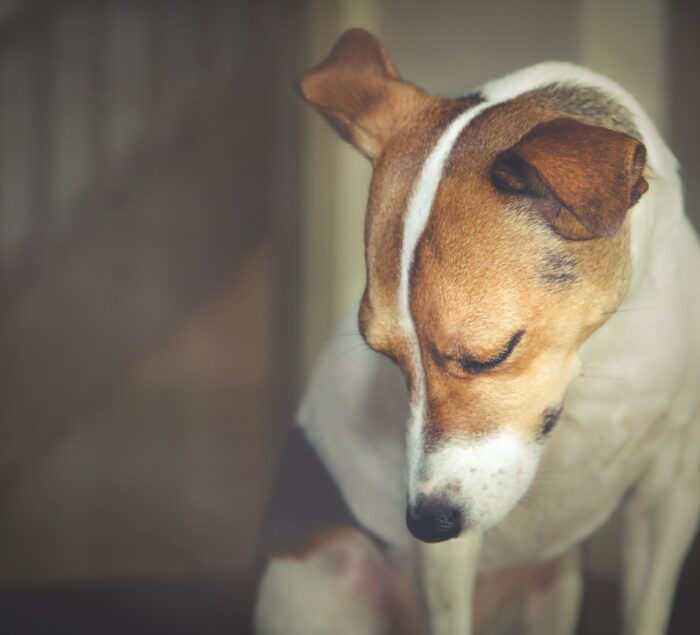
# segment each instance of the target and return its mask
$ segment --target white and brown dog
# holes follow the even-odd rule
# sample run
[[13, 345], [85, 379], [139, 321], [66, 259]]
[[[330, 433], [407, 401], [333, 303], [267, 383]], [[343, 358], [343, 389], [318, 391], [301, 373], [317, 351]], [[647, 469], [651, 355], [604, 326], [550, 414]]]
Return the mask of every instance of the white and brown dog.
[[[256, 606], [256, 629], [261, 635], [518, 633], [564, 635], [574, 632], [580, 592], [578, 547], [619, 508], [623, 519], [621, 558], [624, 634], [659, 635], [665, 632], [678, 573], [695, 532], [700, 504], [700, 310], [698, 241], [685, 217], [675, 159], [635, 100], [612, 81], [572, 64], [544, 63], [510, 75], [457, 100], [433, 96], [402, 79], [380, 42], [362, 29], [344, 33], [326, 60], [299, 80], [301, 94], [371, 161], [374, 168], [366, 219], [367, 286], [359, 308], [359, 334], [348, 321], [325, 349], [298, 417], [300, 434], [290, 442], [292, 463], [283, 468], [269, 523], [287, 544], [266, 567]], [[348, 507], [334, 513], [336, 493]], [[280, 510], [293, 519], [280, 529]], [[344, 354], [363, 339], [368, 347]]]

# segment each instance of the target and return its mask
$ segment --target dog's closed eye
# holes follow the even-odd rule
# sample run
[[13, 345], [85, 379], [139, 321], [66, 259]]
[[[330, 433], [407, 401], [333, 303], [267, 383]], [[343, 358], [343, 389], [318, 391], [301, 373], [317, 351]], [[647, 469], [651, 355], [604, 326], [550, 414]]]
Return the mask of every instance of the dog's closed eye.
[[520, 341], [525, 332], [524, 330], [520, 330], [513, 335], [505, 347], [496, 355], [486, 360], [478, 360], [471, 358], [460, 358], [458, 362], [461, 368], [468, 373], [474, 375], [488, 371], [505, 361], [511, 354]]

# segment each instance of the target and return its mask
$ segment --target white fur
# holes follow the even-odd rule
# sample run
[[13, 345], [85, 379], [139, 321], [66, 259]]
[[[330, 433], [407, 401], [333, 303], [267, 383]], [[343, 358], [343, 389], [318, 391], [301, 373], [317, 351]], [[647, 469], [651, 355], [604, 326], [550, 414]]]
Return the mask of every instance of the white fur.
[[329, 624], [333, 625], [335, 633], [339, 635], [379, 635], [386, 630], [380, 617], [330, 576], [324, 572], [318, 562], [287, 559], [279, 559], [271, 562], [259, 591], [256, 607], [255, 630], [256, 635], [327, 635]]
[[[418, 564], [422, 595], [427, 608], [427, 632], [433, 635], [469, 635], [472, 631], [473, 614], [471, 600], [475, 586], [481, 540], [481, 535], [477, 533], [470, 533], [449, 541], [434, 544], [418, 543]], [[457, 562], [462, 566], [453, 566]]]
[[274, 560], [267, 567], [259, 589], [254, 618], [256, 635], [328, 635], [331, 624], [336, 635], [380, 635], [388, 631], [388, 618], [382, 592], [387, 580], [388, 567], [382, 553], [370, 539], [358, 533], [336, 538], [303, 558], [282, 558]]

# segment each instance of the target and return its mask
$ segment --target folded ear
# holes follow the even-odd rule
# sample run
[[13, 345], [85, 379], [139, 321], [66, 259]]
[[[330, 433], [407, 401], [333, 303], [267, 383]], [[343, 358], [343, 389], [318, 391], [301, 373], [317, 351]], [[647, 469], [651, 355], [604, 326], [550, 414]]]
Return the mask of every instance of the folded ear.
[[364, 30], [355, 28], [346, 31], [336, 43], [328, 57], [320, 64], [299, 79], [297, 85], [303, 97], [315, 108], [328, 119], [341, 136], [354, 145], [370, 159], [377, 157], [387, 140], [425, 93], [402, 79], [383, 46], [373, 35]]
[[602, 127], [589, 125], [570, 118], [559, 118], [536, 126], [511, 148], [498, 155], [491, 169], [492, 182], [502, 191], [531, 197], [534, 204], [555, 230], [567, 239], [580, 240], [613, 235], [620, 229], [628, 209], [633, 206], [648, 189], [648, 185], [642, 174], [645, 165], [646, 149], [640, 141], [626, 134]]

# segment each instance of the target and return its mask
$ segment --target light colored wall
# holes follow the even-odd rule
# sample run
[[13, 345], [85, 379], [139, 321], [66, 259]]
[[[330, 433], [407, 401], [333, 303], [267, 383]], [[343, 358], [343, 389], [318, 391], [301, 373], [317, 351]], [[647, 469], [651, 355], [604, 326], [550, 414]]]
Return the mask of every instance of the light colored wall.
[[670, 102], [670, 29], [669, 3], [664, 0], [618, 0], [614, 3], [607, 0], [579, 0], [577, 23], [577, 61], [607, 75], [617, 81], [634, 94], [663, 134], [668, 134]]

